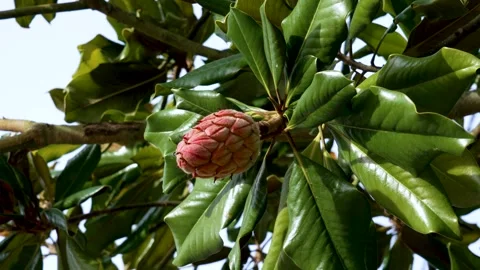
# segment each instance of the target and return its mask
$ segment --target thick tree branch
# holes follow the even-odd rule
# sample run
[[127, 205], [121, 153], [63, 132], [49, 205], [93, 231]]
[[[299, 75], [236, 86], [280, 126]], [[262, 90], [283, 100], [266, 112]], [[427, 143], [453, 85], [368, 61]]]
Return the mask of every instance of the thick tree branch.
[[450, 118], [457, 118], [462, 117], [476, 113], [480, 112], [480, 94], [476, 91], [469, 91], [464, 93], [455, 105], [449, 115]]
[[32, 15], [53, 13], [73, 11], [87, 9], [89, 8], [83, 3], [79, 2], [69, 2], [71, 3], [54, 4], [50, 4], [38, 5], [20, 8], [14, 9], [12, 10], [0, 11], [0, 20]]
[[70, 11], [85, 9], [92, 9], [101, 12], [110, 17], [115, 19], [120, 22], [133, 27], [140, 32], [150, 37], [179, 50], [207, 57], [211, 59], [219, 59], [231, 55], [225, 51], [221, 51], [207, 47], [175, 33], [173, 33], [157, 25], [153, 22], [143, 20], [134, 14], [131, 14], [103, 0], [80, 0], [77, 2], [41, 5], [19, 8], [12, 10], [0, 11], [0, 19], [6, 19], [19, 17], [29, 15], [43, 14]]
[[5, 152], [9, 152], [24, 149], [35, 150], [51, 144], [99, 144], [115, 142], [125, 144], [137, 141], [143, 140], [143, 135], [145, 128], [145, 122], [110, 123], [88, 124], [72, 126], [66, 125], [53, 125], [22, 120], [16, 120], [2, 119], [0, 122], [0, 130], [22, 132], [20, 134], [0, 139], [0, 153]]
[[136, 209], [141, 208], [162, 207], [171, 206], [175, 206], [179, 205], [182, 201], [162, 201], [158, 202], [154, 202], [142, 203], [126, 205], [118, 207], [94, 211], [86, 214], [74, 216], [68, 219], [68, 223], [73, 223], [81, 221], [81, 220], [93, 218], [98, 216], [110, 214], [118, 212], [122, 212], [128, 210]]
[[367, 72], [371, 72], [375, 73], [375, 72], [379, 71], [379, 68], [372, 66], [366, 65], [362, 63], [358, 62], [343, 54], [339, 52], [337, 55], [337, 58], [346, 64], [352, 67], [353, 68], [362, 70]]

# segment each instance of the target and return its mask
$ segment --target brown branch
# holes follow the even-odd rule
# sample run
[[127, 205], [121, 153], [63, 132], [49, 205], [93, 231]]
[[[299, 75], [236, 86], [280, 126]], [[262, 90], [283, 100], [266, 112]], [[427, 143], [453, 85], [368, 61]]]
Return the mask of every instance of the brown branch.
[[476, 91], [468, 91], [463, 94], [453, 108], [449, 115], [450, 118], [457, 118], [462, 117], [476, 113], [480, 112], [480, 94]]
[[0, 153], [26, 149], [33, 150], [41, 148], [51, 144], [99, 144], [117, 142], [117, 143], [126, 144], [137, 141], [143, 140], [143, 135], [145, 128], [145, 122], [109, 123], [87, 124], [74, 126], [64, 125], [52, 125], [44, 123], [36, 123], [31, 121], [2, 119], [0, 122], [0, 130], [23, 132], [17, 135], [0, 139]]
[[230, 55], [230, 53], [206, 47], [200, 44], [182, 36], [171, 32], [150, 22], [140, 19], [133, 14], [128, 13], [117, 7], [103, 0], [80, 0], [81, 2], [86, 4], [89, 8], [101, 12], [110, 17], [115, 19], [120, 22], [131, 26], [148, 36], [182, 51], [189, 52], [207, 57], [211, 59], [219, 59]]
[[67, 3], [39, 5], [19, 8], [11, 10], [0, 11], [0, 19], [7, 19], [30, 15], [44, 14], [88, 9], [96, 10], [122, 23], [133, 27], [140, 32], [150, 37], [166, 44], [176, 49], [207, 57], [211, 59], [219, 59], [230, 55], [230, 53], [225, 51], [221, 51], [204, 46], [187, 38], [167, 30], [150, 21], [145, 21], [133, 14], [131, 14], [103, 0], [78, 0], [80, 1]]
[[103, 215], [112, 214], [118, 212], [122, 212], [128, 210], [136, 209], [141, 208], [162, 207], [171, 206], [175, 206], [179, 205], [182, 201], [161, 201], [159, 202], [153, 202], [133, 204], [121, 206], [119, 207], [100, 210], [90, 212], [90, 213], [74, 216], [68, 219], [68, 223], [74, 223], [78, 222], [82, 220], [88, 219]]
[[354, 68], [362, 70], [366, 72], [372, 72], [374, 73], [380, 70], [379, 68], [372, 66], [366, 65], [362, 63], [358, 62], [343, 54], [339, 52], [337, 55], [337, 58], [346, 64]]
[[8, 19], [31, 15], [44, 14], [63, 12], [82, 10], [88, 8], [84, 3], [80, 2], [69, 2], [71, 3], [53, 4], [47, 4], [31, 6], [14, 9], [12, 10], [0, 11], [0, 20], [4, 19]]

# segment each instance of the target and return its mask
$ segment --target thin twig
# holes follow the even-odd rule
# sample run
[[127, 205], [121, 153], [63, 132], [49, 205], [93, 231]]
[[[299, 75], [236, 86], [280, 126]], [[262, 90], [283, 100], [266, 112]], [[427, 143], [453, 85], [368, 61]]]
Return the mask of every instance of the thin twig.
[[158, 202], [153, 202], [133, 204], [121, 206], [116, 208], [112, 208], [94, 211], [90, 212], [90, 213], [74, 216], [68, 219], [68, 222], [73, 223], [79, 222], [79, 221], [92, 218], [103, 215], [111, 214], [128, 210], [136, 209], [141, 208], [162, 207], [171, 206], [175, 206], [179, 205], [182, 201], [162, 201]]
[[372, 72], [374, 73], [380, 70], [379, 68], [372, 66], [366, 65], [362, 63], [358, 62], [343, 54], [339, 52], [338, 54], [337, 52], [337, 58], [343, 62], [354, 68], [362, 70], [368, 72]]
[[56, 13], [89, 9], [84, 3], [80, 2], [68, 2], [70, 3], [54, 4], [49, 4], [37, 5], [19, 8], [11, 10], [0, 11], [0, 20], [5, 19], [18, 18], [18, 17], [42, 14]]

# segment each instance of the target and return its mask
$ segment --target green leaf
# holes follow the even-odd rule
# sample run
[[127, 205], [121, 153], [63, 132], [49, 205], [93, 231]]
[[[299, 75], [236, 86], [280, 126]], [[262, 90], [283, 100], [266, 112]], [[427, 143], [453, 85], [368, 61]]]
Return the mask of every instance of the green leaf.
[[265, 55], [262, 28], [250, 17], [241, 11], [235, 8], [232, 8], [227, 19], [228, 27], [227, 35], [232, 41], [245, 58], [254, 74], [264, 87], [268, 93], [270, 90], [269, 86], [270, 84], [271, 78], [267, 60]]
[[[24, 233], [14, 233], [9, 236], [3, 240], [0, 244], [0, 269], [25, 269], [26, 264], [30, 264], [31, 261], [33, 266], [34, 265], [32, 261], [35, 260], [35, 250], [39, 249], [39, 245], [43, 240], [34, 234]], [[28, 260], [28, 262], [20, 261], [20, 259], [23, 260]], [[18, 268], [11, 268], [16, 265]]]
[[[52, 4], [58, 3], [57, 2], [57, 0], [35, 0], [35, 5]], [[46, 13], [41, 15], [46, 19], [46, 21], [50, 23], [55, 17], [56, 13]]]
[[316, 62], [317, 58], [313, 56], [306, 56], [298, 61], [294, 67], [289, 79], [290, 83], [290, 88], [288, 92], [286, 103], [288, 106], [292, 101], [296, 101], [304, 92], [312, 82], [314, 76], [317, 72]]
[[190, 89], [200, 85], [209, 85], [225, 81], [235, 76], [240, 71], [248, 65], [244, 57], [240, 54], [230, 56], [210, 62], [188, 73], [184, 76], [170, 82], [158, 84], [155, 87], [155, 96], [171, 94], [171, 89], [174, 88]]
[[341, 119], [331, 125], [349, 135], [353, 140], [379, 156], [412, 172], [420, 172], [437, 156], [444, 152], [456, 155], [461, 155], [465, 147], [473, 141], [471, 135], [455, 122], [440, 115], [432, 113], [417, 113], [415, 106], [411, 100], [402, 93], [374, 87], [368, 90], [364, 90], [353, 99], [353, 111], [351, 115]]
[[362, 0], [357, 4], [351, 20], [348, 38], [352, 39], [358, 36], [358, 34], [362, 32], [373, 20], [378, 12], [381, 8], [382, 0]]
[[71, 152], [80, 147], [78, 146], [80, 145], [59, 144], [52, 144], [37, 150], [37, 152], [47, 163], [51, 161], [53, 161], [61, 157], [66, 154]]
[[399, 270], [412, 269], [413, 265], [413, 252], [404, 244], [400, 238], [397, 239], [389, 252], [388, 258], [388, 262], [383, 269], [390, 270]]
[[288, 215], [288, 208], [283, 208], [279, 213], [276, 220], [273, 232], [271, 244], [267, 255], [264, 261], [263, 270], [272, 270], [277, 269], [281, 266], [286, 266], [281, 263], [281, 255], [283, 251], [283, 246], [284, 242], [288, 229], [289, 218]]
[[57, 228], [66, 232], [68, 232], [68, 224], [65, 215], [59, 209], [55, 208], [49, 208], [51, 209], [46, 209], [43, 213], [48, 222], [56, 228]]
[[[401, 54], [405, 49], [407, 45], [407, 41], [397, 32], [393, 32], [386, 35], [381, 44], [378, 50], [378, 55], [388, 58], [392, 54]], [[375, 51], [379, 44], [384, 34], [387, 30], [383, 25], [372, 23], [366, 26], [364, 30], [358, 34], [358, 38], [364, 41], [372, 51]]]
[[346, 78], [342, 73], [335, 71], [326, 71], [315, 74], [313, 81], [300, 98], [294, 111], [291, 119], [286, 129], [303, 128], [309, 128], [318, 126], [339, 116], [345, 115], [349, 112], [350, 100], [355, 96], [356, 92], [352, 81]]
[[154, 86], [158, 81], [164, 81], [166, 77], [166, 73], [146, 64], [112, 63], [103, 63], [90, 72], [76, 77], [70, 82], [66, 88], [67, 92], [65, 99], [65, 121], [70, 122], [99, 122], [103, 114], [108, 110], [116, 110], [128, 113], [136, 110], [139, 102], [146, 102], [150, 97], [153, 92]]
[[447, 244], [451, 265], [451, 270], [475, 270], [480, 268], [480, 258], [471, 252], [468, 247], [464, 246], [457, 245], [452, 243]]
[[247, 171], [250, 175], [256, 173], [255, 180], [246, 200], [246, 202], [243, 213], [242, 224], [238, 235], [234, 245], [228, 257], [230, 269], [242, 269], [241, 256], [241, 249], [247, 244], [249, 239], [251, 238], [252, 232], [264, 214], [266, 209], [267, 197], [266, 160], [264, 159], [258, 172], [254, 170]]
[[173, 232], [177, 249], [177, 255], [173, 263], [177, 266], [181, 266], [204, 259], [220, 251], [223, 246], [223, 242], [219, 234], [220, 230], [226, 227], [236, 218], [243, 208], [244, 203], [254, 180], [241, 174], [232, 176], [234, 177], [228, 183], [224, 180], [202, 179], [197, 178], [193, 191], [180, 205], [173, 210], [165, 217], [165, 221]]
[[139, 150], [131, 159], [140, 166], [143, 172], [153, 169], [155, 170], [162, 167], [163, 163], [163, 155], [159, 149], [155, 147], [151, 146], [147, 146], [140, 149]]
[[284, 67], [286, 55], [286, 47], [281, 31], [276, 28], [271, 23], [267, 17], [265, 9], [265, 3], [261, 6], [260, 11], [262, 22], [263, 37], [265, 54], [268, 65], [272, 76], [275, 89], [278, 89], [278, 85], [284, 70]]
[[82, 189], [83, 185], [90, 179], [90, 177], [100, 160], [101, 155], [100, 146], [98, 145], [88, 145], [68, 162], [65, 168], [58, 177], [56, 182], [55, 197], [56, 201], [60, 201]]
[[[176, 144], [171, 140], [170, 136], [178, 130], [186, 130], [188, 126], [192, 127], [197, 121], [201, 119], [200, 115], [188, 111], [176, 109], [170, 110], [163, 110], [156, 113], [147, 118], [147, 125], [144, 136], [146, 140], [158, 148], [159, 148], [163, 155], [164, 159], [164, 170], [163, 189], [165, 193], [169, 193], [175, 187], [187, 179], [187, 175], [176, 165], [176, 159], [173, 153], [176, 149]], [[184, 125], [183, 123], [188, 123], [188, 125]]]
[[43, 258], [40, 247], [40, 243], [36, 245], [30, 245], [23, 247], [18, 255], [17, 261], [13, 265], [9, 265], [9, 267], [4, 269], [14, 269], [43, 270]]
[[412, 0], [383, 0], [383, 11], [389, 14], [396, 19], [401, 28], [407, 37], [409, 35], [413, 28], [419, 23], [421, 19], [420, 15], [415, 13], [411, 6]]
[[170, 229], [165, 225], [155, 232], [154, 242], [151, 245], [141, 261], [139, 263], [137, 269], [165, 269], [167, 262], [171, 264], [171, 260], [165, 259], [173, 255], [174, 248], [175, 244], [174, 240], [173, 235]]
[[84, 189], [77, 192], [71, 195], [60, 201], [57, 201], [54, 205], [54, 207], [61, 209], [61, 210], [70, 208], [79, 205], [87, 200], [92, 197], [102, 194], [107, 191], [111, 190], [111, 186], [100, 185], [102, 186], [96, 186]]
[[[27, 16], [24, 16], [15, 18], [17, 22], [21, 27], [25, 28], [29, 28], [29, 26], [33, 19], [35, 15], [31, 15]], [[35, 0], [15, 0], [15, 8], [22, 8], [36, 5]]]
[[412, 3], [412, 8], [417, 12], [424, 15], [430, 19], [444, 19], [442, 20], [452, 19], [460, 16], [464, 14], [467, 10], [463, 3], [467, 2], [463, 0], [417, 0]]
[[[350, 164], [353, 171], [365, 187], [369, 194], [383, 207], [413, 229], [421, 233], [426, 234], [435, 232], [451, 238], [460, 238], [460, 232], [457, 218], [447, 198], [443, 192], [440, 184], [431, 170], [425, 170], [420, 176], [415, 176], [403, 169], [370, 152], [366, 149], [337, 130], [333, 129], [336, 140], [339, 144], [341, 153]], [[398, 144], [400, 141], [392, 139]]]
[[469, 151], [465, 150], [461, 157], [448, 154], [443, 154], [434, 159], [430, 165], [444, 187], [449, 198], [453, 206], [461, 208], [467, 208], [476, 206], [480, 206], [480, 196], [477, 195], [480, 193], [480, 169], [475, 159]]
[[238, 109], [235, 105], [227, 100], [223, 95], [214, 91], [207, 91], [189, 90], [173, 89], [172, 91], [177, 99], [177, 109], [183, 109], [197, 113], [201, 115], [207, 115], [218, 111], [222, 109]]
[[329, 65], [335, 58], [343, 41], [347, 38], [348, 29], [346, 23], [346, 18], [351, 11], [353, 6], [353, 0], [323, 0], [319, 1], [305, 0], [299, 0], [297, 4], [291, 13], [282, 23], [282, 27], [287, 45], [287, 49], [289, 56], [289, 63], [308, 55], [312, 55], [318, 58], [323, 65]]
[[285, 1], [281, 0], [266, 0], [265, 3], [265, 12], [267, 17], [278, 29], [282, 29], [281, 23], [291, 12], [291, 7], [287, 4], [288, 0]]
[[368, 248], [369, 228], [371, 219], [369, 205], [365, 197], [348, 182], [339, 178], [324, 168], [305, 157], [301, 158], [294, 166], [290, 180], [288, 199], [289, 216], [290, 220], [288, 233], [284, 245], [285, 253], [302, 269], [322, 269], [326, 267], [333, 269], [367, 269], [366, 263], [369, 259], [367, 253]]
[[87, 254], [77, 242], [75, 238], [71, 237], [60, 231], [59, 230], [58, 237], [58, 244], [61, 247], [56, 251], [59, 253], [58, 257], [61, 262], [59, 265], [66, 266], [66, 269], [99, 270], [103, 269], [102, 263], [97, 259], [92, 258], [91, 256]]
[[375, 84], [382, 87], [404, 93], [415, 103], [419, 111], [436, 112], [447, 116], [462, 94], [475, 78], [477, 70], [480, 68], [480, 60], [473, 55], [457, 50], [443, 47], [440, 51], [431, 56], [420, 58], [415, 58], [406, 56], [398, 55], [391, 56], [384, 67], [378, 73]]
[[63, 91], [65, 90], [60, 88], [56, 88], [49, 91], [49, 94], [56, 108], [61, 111], [64, 112], [65, 108], [65, 99], [66, 91]]
[[195, 1], [203, 7], [211, 11], [226, 16], [230, 9], [230, 5], [233, 3], [229, 0], [197, 0]]

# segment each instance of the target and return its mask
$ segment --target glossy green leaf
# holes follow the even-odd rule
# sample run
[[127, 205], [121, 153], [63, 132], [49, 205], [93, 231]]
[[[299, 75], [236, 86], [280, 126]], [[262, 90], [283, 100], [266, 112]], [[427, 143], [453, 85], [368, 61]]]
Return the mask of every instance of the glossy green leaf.
[[[35, 15], [30, 15], [28, 16], [24, 16], [16, 18], [15, 18], [17, 22], [21, 27], [25, 28], [29, 28], [29, 26], [33, 19]], [[15, 0], [15, 8], [22, 8], [36, 5], [36, 1], [34, 0]]]
[[457, 50], [443, 47], [440, 51], [431, 56], [420, 58], [416, 58], [398, 55], [391, 56], [384, 67], [379, 71], [374, 84], [392, 90], [398, 91], [406, 94], [416, 105], [419, 111], [424, 111], [435, 112], [446, 115], [450, 112], [462, 94], [475, 78], [477, 70], [480, 68], [480, 60], [473, 55]]
[[420, 21], [420, 15], [415, 13], [413, 9], [411, 8], [411, 4], [414, 0], [383, 0], [382, 3], [383, 11], [389, 14], [393, 17], [397, 19], [398, 23], [406, 36], [409, 36], [412, 30]]
[[453, 206], [461, 208], [467, 208], [476, 206], [480, 206], [480, 179], [480, 169], [475, 159], [467, 149], [461, 157], [448, 154], [442, 154], [432, 161], [431, 166], [444, 187], [449, 198]]
[[369, 228], [371, 219], [369, 206], [365, 197], [348, 182], [339, 178], [321, 166], [306, 158], [302, 157], [301, 161], [295, 164], [290, 179], [290, 184], [288, 198], [288, 204], [290, 223], [284, 246], [285, 253], [302, 269], [369, 269], [366, 263], [369, 259], [366, 253], [368, 249]]
[[[260, 96], [264, 95], [265, 91], [263, 87], [260, 82], [256, 78], [252, 71], [248, 71], [246, 72], [242, 72], [237, 76], [233, 79], [225, 82], [221, 84], [218, 88], [214, 89], [214, 91], [220, 93], [230, 100], [233, 99], [245, 103], [249, 103], [253, 100]], [[244, 111], [247, 111], [241, 108], [244, 106], [239, 106], [236, 102], [232, 102]]]
[[69, 153], [80, 147], [79, 145], [60, 144], [52, 144], [37, 150], [37, 154], [38, 154], [46, 161], [44, 162], [49, 162], [57, 159], [68, 153]]
[[368, 90], [364, 90], [353, 99], [353, 110], [352, 114], [331, 124], [338, 129], [342, 129], [344, 133], [349, 135], [352, 139], [372, 152], [412, 172], [422, 171], [434, 158], [444, 152], [456, 155], [461, 155], [465, 147], [472, 142], [472, 136], [454, 121], [440, 115], [432, 113], [417, 113], [414, 103], [405, 95], [399, 92], [374, 87]]
[[412, 269], [413, 265], [413, 252], [403, 243], [401, 239], [397, 239], [389, 252], [388, 258], [388, 262], [383, 269], [390, 270], [399, 270]]
[[275, 89], [278, 89], [278, 85], [284, 70], [284, 67], [286, 55], [286, 47], [281, 31], [274, 27], [267, 17], [265, 9], [265, 2], [260, 9], [261, 18], [262, 22], [263, 38], [265, 54], [268, 65], [272, 76]]
[[264, 87], [267, 92], [271, 90], [269, 87], [271, 80], [268, 64], [263, 47], [264, 45], [262, 28], [250, 17], [238, 9], [232, 8], [227, 19], [228, 27], [227, 35], [232, 41], [245, 58], [254, 74]]
[[155, 232], [154, 242], [148, 250], [148, 251], [140, 262], [137, 269], [166, 269], [166, 264], [172, 261], [165, 259], [173, 255], [174, 248], [175, 244], [174, 240], [173, 235], [170, 229], [165, 225]]
[[227, 100], [223, 95], [214, 91], [210, 91], [206, 90], [205, 91], [189, 90], [173, 89], [172, 91], [177, 99], [177, 108], [186, 110], [194, 112], [204, 116], [218, 111], [224, 109], [237, 109], [235, 105]]
[[416, 231], [424, 234], [436, 232], [451, 238], [460, 238], [460, 232], [457, 218], [439, 182], [434, 173], [430, 170], [425, 170], [420, 176], [415, 176], [403, 169], [370, 152], [366, 149], [337, 130], [333, 129], [336, 139], [340, 146], [340, 150], [342, 154], [349, 163], [353, 171], [376, 202]]
[[480, 257], [475, 255], [470, 251], [468, 247], [464, 246], [460, 246], [452, 243], [447, 244], [451, 265], [451, 270], [475, 270], [480, 268]]
[[21, 203], [25, 205], [29, 203], [33, 198], [33, 192], [31, 183], [23, 174], [19, 172], [13, 167], [7, 161], [4, 156], [0, 155], [0, 179], [8, 183], [12, 188], [16, 199], [18, 199]]
[[238, 235], [234, 245], [229, 255], [228, 256], [230, 269], [235, 269], [242, 270], [241, 257], [241, 249], [247, 244], [252, 232], [264, 214], [266, 209], [267, 197], [266, 160], [264, 159], [258, 172], [255, 170], [249, 170], [248, 174], [256, 174], [256, 176], [251, 189], [249, 192], [243, 212], [242, 224]]
[[272, 270], [280, 268], [280, 266], [285, 266], [281, 262], [281, 255], [283, 248], [284, 241], [288, 230], [288, 225], [289, 221], [288, 214], [288, 208], [283, 208], [279, 213], [276, 220], [273, 232], [271, 244], [267, 255], [264, 261], [263, 270]]
[[288, 0], [266, 0], [265, 3], [265, 10], [267, 17], [278, 29], [282, 29], [281, 24], [284, 19], [291, 13], [292, 8], [287, 4]]
[[299, 0], [296, 6], [289, 16], [281, 23], [283, 29], [288, 51], [290, 63], [307, 55], [312, 55], [316, 57], [325, 65], [329, 65], [335, 58], [343, 41], [347, 38], [348, 30], [346, 23], [346, 19], [353, 7], [353, 0], [323, 0], [319, 1], [305, 0]]
[[246, 67], [247, 63], [244, 57], [240, 54], [236, 54], [228, 57], [213, 61], [202, 66], [173, 81], [165, 83], [157, 84], [155, 87], [155, 96], [171, 94], [171, 89], [173, 88], [190, 89], [200, 85], [209, 85], [225, 81], [235, 76], [240, 71]]
[[222, 15], [226, 15], [229, 12], [230, 6], [232, 2], [229, 0], [197, 0], [195, 1], [203, 7], [214, 12]]
[[54, 207], [61, 209], [66, 209], [79, 205], [90, 198], [101, 194], [110, 190], [111, 190], [111, 186], [106, 186], [102, 185], [100, 186], [95, 186], [81, 190], [71, 195], [60, 201], [57, 201], [54, 205]]
[[8, 269], [18, 269], [39, 270], [43, 270], [43, 258], [42, 253], [40, 248], [40, 244], [36, 245], [30, 245], [23, 247], [21, 251], [18, 255], [16, 262], [10, 265], [9, 265]]
[[381, 8], [382, 0], [361, 0], [356, 6], [351, 20], [348, 38], [351, 39], [355, 38], [360, 33], [372, 22], [378, 12]]
[[101, 157], [100, 145], [88, 145], [68, 162], [65, 168], [59, 176], [56, 182], [55, 197], [56, 201], [60, 201], [81, 190], [85, 182], [89, 180]]
[[223, 246], [223, 242], [219, 234], [220, 230], [228, 226], [239, 214], [243, 208], [245, 200], [252, 186], [253, 179], [240, 174], [235, 176], [227, 184], [226, 180], [218, 180], [215, 182], [211, 179], [197, 179], [192, 193], [177, 207], [173, 210], [164, 218], [173, 233], [177, 250], [177, 255], [173, 263], [178, 266], [181, 266], [204, 259], [220, 251]]
[[183, 130], [188, 126], [181, 125], [186, 122], [190, 123], [189, 125], [193, 126], [202, 117], [199, 115], [188, 111], [176, 109], [170, 110], [163, 110], [156, 113], [147, 118], [147, 125], [144, 136], [146, 140], [158, 148], [162, 152], [164, 159], [164, 171], [163, 188], [164, 192], [169, 193], [176, 186], [187, 179], [187, 175], [180, 169], [176, 166], [176, 159], [173, 153], [176, 149], [176, 145], [170, 138], [173, 132], [180, 128]]
[[[448, 20], [433, 20], [425, 19], [420, 22], [410, 34], [407, 47], [404, 53], [406, 55], [416, 57], [427, 56], [436, 52], [439, 48], [447, 46], [467, 52], [471, 52], [480, 46], [478, 44], [480, 33], [479, 31], [468, 31], [456, 32], [460, 29], [469, 29], [469, 25], [474, 25], [480, 10], [480, 6], [478, 1], [469, 1], [468, 7], [469, 11], [461, 17]], [[452, 37], [455, 36], [453, 43], [452, 41]]]
[[66, 269], [70, 269], [101, 270], [103, 269], [102, 265], [99, 259], [95, 259], [89, 255], [87, 253], [77, 242], [75, 238], [69, 236], [62, 232], [59, 232], [58, 237], [59, 237], [58, 244], [61, 246], [57, 252], [61, 253], [58, 256], [60, 261], [62, 259], [61, 265], [66, 266]]
[[412, 2], [412, 7], [415, 11], [420, 13], [424, 15], [430, 19], [452, 19], [460, 16], [464, 14], [467, 10], [463, 3], [468, 1], [460, 0], [417, 0]]
[[52, 208], [45, 210], [43, 213], [48, 222], [56, 228], [57, 228], [66, 232], [68, 232], [68, 225], [67, 220], [65, 216], [62, 212], [62, 211], [56, 208]]
[[71, 81], [66, 88], [67, 92], [65, 99], [65, 120], [68, 122], [99, 122], [104, 112], [108, 110], [118, 110], [126, 113], [135, 111], [140, 101], [147, 101], [153, 92], [154, 86], [157, 82], [165, 80], [166, 74], [150, 65], [140, 64], [118, 63], [103, 63], [89, 73], [83, 74], [78, 76]]
[[140, 166], [140, 167], [144, 172], [149, 170], [152, 169], [157, 169], [163, 166], [163, 155], [161, 151], [157, 148], [153, 146], [148, 146], [140, 149], [138, 151], [131, 159]]
[[289, 79], [290, 81], [290, 88], [288, 92], [286, 103], [288, 106], [292, 101], [296, 101], [305, 91], [312, 82], [314, 76], [317, 72], [316, 62], [317, 58], [313, 56], [306, 56], [298, 61], [294, 67]]
[[[28, 262], [22, 261], [19, 261], [27, 259], [30, 263], [30, 261], [35, 259], [35, 251], [39, 249], [39, 244], [43, 241], [39, 237], [33, 234], [17, 232], [12, 234], [3, 240], [0, 244], [0, 269], [19, 269], [18, 267], [22, 267], [20, 269], [26, 269], [24, 268]], [[17, 268], [11, 268], [16, 265]]]
[[260, 8], [265, 1], [266, 0], [237, 0], [235, 4], [234, 8], [240, 11], [241, 11], [251, 17], [256, 21], [261, 21]]
[[[392, 54], [401, 54], [405, 49], [407, 42], [398, 32], [394, 32], [386, 35], [381, 44], [378, 50], [378, 55], [388, 58]], [[366, 26], [364, 30], [358, 34], [358, 38], [364, 41], [372, 51], [375, 51], [379, 44], [384, 34], [387, 30], [383, 25], [372, 23]]]
[[339, 116], [345, 115], [349, 112], [350, 100], [355, 96], [356, 92], [352, 81], [346, 78], [342, 73], [335, 71], [326, 71], [315, 74], [313, 81], [300, 98], [286, 129], [303, 128], [309, 128], [318, 126]]
[[65, 89], [60, 88], [56, 88], [49, 91], [49, 94], [56, 108], [61, 111], [64, 112], [65, 108], [65, 99], [66, 91], [63, 90]]

